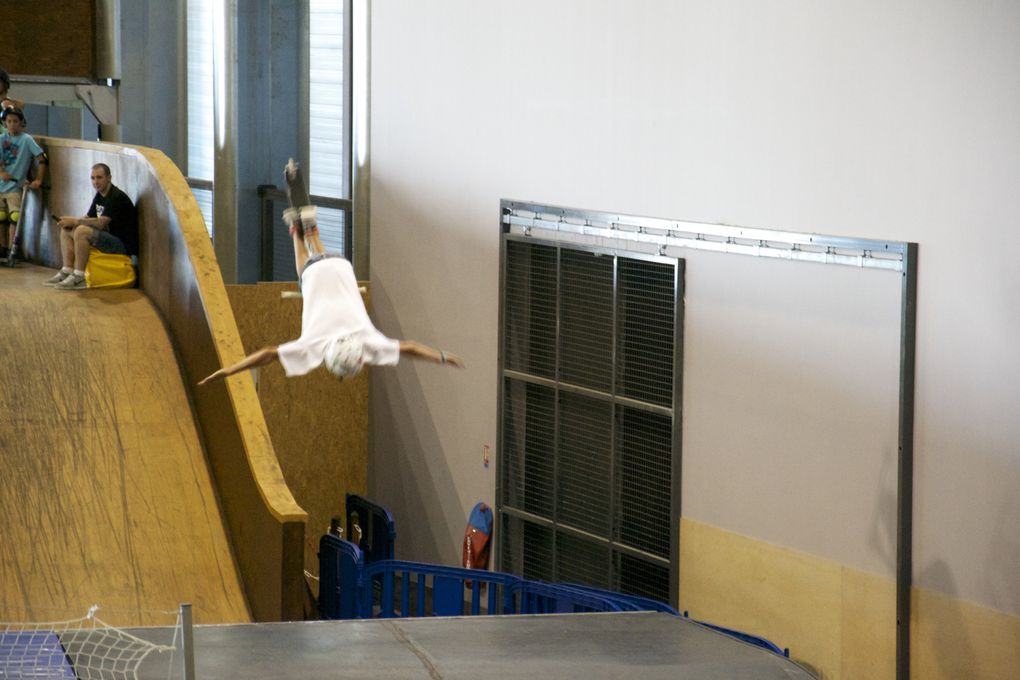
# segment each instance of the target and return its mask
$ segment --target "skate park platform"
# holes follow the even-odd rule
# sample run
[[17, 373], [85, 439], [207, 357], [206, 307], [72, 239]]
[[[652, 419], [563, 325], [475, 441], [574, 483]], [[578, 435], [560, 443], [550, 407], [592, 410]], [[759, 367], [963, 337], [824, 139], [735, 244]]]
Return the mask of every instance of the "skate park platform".
[[[485, 677], [506, 680], [626, 678], [634, 676], [647, 680], [806, 680], [815, 676], [788, 659], [669, 614], [649, 612], [567, 614], [335, 621], [299, 623], [198, 626], [194, 628], [195, 670], [196, 678], [297, 680], [307, 678], [411, 678], [452, 680]], [[139, 680], [165, 680], [168, 670], [165, 660], [158, 660], [139, 670]], [[131, 631], [155, 642], [166, 643], [170, 634], [167, 630], [149, 629]]]

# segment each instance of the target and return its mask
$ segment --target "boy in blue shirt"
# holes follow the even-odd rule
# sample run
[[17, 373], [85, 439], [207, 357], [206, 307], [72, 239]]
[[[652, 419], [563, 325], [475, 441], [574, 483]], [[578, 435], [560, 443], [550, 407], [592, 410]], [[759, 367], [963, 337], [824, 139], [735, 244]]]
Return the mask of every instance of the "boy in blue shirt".
[[[27, 182], [29, 188], [38, 189], [42, 184], [46, 166], [46, 158], [42, 149], [34, 139], [24, 131], [26, 122], [24, 114], [19, 107], [4, 108], [0, 118], [7, 131], [0, 136], [0, 244], [1, 254], [6, 257], [8, 248], [14, 246], [15, 231], [21, 208], [22, 188]], [[38, 169], [34, 181], [26, 182], [34, 158], [38, 163]]]

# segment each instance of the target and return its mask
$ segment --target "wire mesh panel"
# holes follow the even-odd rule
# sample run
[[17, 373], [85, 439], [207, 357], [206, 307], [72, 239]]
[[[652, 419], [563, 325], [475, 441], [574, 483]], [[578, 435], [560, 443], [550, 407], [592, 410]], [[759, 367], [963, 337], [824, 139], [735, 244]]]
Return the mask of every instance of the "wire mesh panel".
[[503, 571], [518, 574], [528, 579], [544, 581], [555, 581], [553, 556], [554, 552], [553, 545], [554, 534], [551, 527], [536, 524], [503, 513], [500, 534], [502, 542], [501, 547], [503, 558]]
[[670, 537], [672, 434], [672, 418], [659, 414], [626, 407], [617, 407], [615, 473], [614, 538], [616, 542], [666, 559], [670, 557]]
[[550, 520], [553, 518], [553, 502], [555, 447], [555, 390], [546, 386], [531, 384], [518, 380], [506, 379], [504, 390], [504, 427], [501, 469], [506, 502], [514, 507]]
[[621, 395], [663, 406], [672, 406], [673, 397], [674, 334], [676, 273], [676, 264], [619, 258], [619, 287], [618, 304], [619, 326], [617, 342], [617, 390]]
[[612, 454], [612, 403], [572, 393], [560, 393], [558, 438], [557, 442], [558, 466], [556, 473], [556, 522], [608, 538], [610, 518], [606, 511], [610, 493], [610, 478]]
[[679, 503], [678, 459], [679, 423], [674, 420], [674, 400], [679, 391], [678, 319], [682, 319], [679, 262], [662, 258], [601, 253], [589, 249], [509, 238], [504, 241], [501, 416], [502, 426], [499, 461], [502, 569], [531, 578], [579, 583], [669, 601], [676, 590], [672, 576], [677, 573], [678, 547], [675, 540]]
[[504, 350], [506, 368], [548, 378], [555, 377], [558, 253], [557, 248], [509, 242], [507, 246], [506, 263]]
[[614, 258], [581, 251], [561, 249], [561, 260], [559, 338], [559, 379], [564, 382], [602, 390], [610, 390], [612, 377], [613, 324], [613, 296]]
[[560, 531], [556, 537], [556, 578], [557, 582], [575, 583], [608, 589], [610, 585], [611, 563], [612, 554], [608, 545], [601, 545]]
[[662, 595], [670, 593], [670, 585], [671, 573], [669, 565], [654, 563], [623, 553], [616, 553], [614, 568], [616, 580], [614, 585], [616, 590], [623, 593], [648, 597], [661, 601], [667, 601], [668, 597]]

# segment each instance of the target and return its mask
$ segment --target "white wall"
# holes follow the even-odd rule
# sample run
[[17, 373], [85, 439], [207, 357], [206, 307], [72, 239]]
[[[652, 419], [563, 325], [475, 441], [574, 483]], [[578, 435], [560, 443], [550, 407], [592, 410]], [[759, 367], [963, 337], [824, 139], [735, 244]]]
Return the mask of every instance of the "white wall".
[[[454, 563], [468, 510], [477, 499], [493, 502], [495, 467], [482, 468], [482, 446], [495, 443], [497, 422], [498, 206], [502, 197], [652, 216], [918, 242], [920, 246], [914, 566], [917, 585], [1020, 615], [1020, 494], [1020, 361], [1014, 348], [1020, 332], [1019, 270], [1020, 100], [1020, 3], [958, 0], [836, 3], [800, 2], [548, 0], [505, 3], [376, 1], [372, 10], [372, 280], [375, 318], [382, 331], [459, 351], [470, 365], [464, 373], [416, 364], [373, 373], [371, 492], [396, 512], [399, 556]], [[685, 446], [684, 514], [737, 532], [739, 520], [692, 489], [707, 479], [704, 451]]]

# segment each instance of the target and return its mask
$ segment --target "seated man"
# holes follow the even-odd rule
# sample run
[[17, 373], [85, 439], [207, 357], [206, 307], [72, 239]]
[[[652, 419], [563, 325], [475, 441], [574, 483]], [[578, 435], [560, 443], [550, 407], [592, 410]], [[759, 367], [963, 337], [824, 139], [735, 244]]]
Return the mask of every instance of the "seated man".
[[137, 210], [129, 197], [112, 183], [111, 170], [106, 164], [98, 163], [91, 168], [91, 180], [96, 193], [85, 217], [64, 216], [59, 218], [62, 265], [62, 269], [43, 284], [66, 290], [86, 289], [85, 270], [92, 246], [104, 253], [134, 256], [138, 255], [138, 239]]
[[437, 350], [415, 341], [390, 339], [376, 329], [368, 316], [351, 264], [341, 256], [326, 252], [314, 222], [309, 223], [307, 209], [303, 212], [306, 219], [303, 226], [296, 210], [288, 208], [283, 217], [289, 222], [303, 297], [302, 325], [300, 338], [280, 345], [262, 348], [229, 367], [221, 368], [201, 381], [199, 385], [218, 381], [243, 370], [280, 361], [287, 376], [303, 375], [323, 364], [338, 378], [350, 377], [358, 373], [363, 365], [396, 365], [402, 355], [463, 368], [464, 362], [457, 355]]

